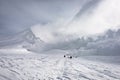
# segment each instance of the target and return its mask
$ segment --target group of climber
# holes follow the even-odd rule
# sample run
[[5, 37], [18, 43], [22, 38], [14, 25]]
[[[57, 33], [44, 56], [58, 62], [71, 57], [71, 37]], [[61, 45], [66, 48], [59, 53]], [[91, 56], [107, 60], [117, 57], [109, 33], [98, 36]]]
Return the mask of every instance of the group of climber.
[[67, 54], [68, 55], [64, 55], [64, 59], [65, 57], [71, 59], [74, 58], [72, 56]]

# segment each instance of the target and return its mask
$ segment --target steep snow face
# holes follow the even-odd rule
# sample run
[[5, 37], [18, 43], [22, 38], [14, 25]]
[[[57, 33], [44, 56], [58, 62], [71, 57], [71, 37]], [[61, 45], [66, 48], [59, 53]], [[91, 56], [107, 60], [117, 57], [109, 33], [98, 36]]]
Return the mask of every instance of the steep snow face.
[[33, 44], [37, 38], [36, 37], [31, 30], [32, 29], [27, 29], [29, 30], [26, 30], [19, 34], [20, 37], [26, 42]]
[[0, 40], [0, 46], [1, 48], [5, 48], [18, 47], [25, 47], [29, 45], [32, 45], [36, 43], [36, 41], [41, 42], [42, 42], [40, 39], [35, 36], [31, 29], [26, 29], [28, 30], [24, 30], [24, 31], [19, 33], [12, 36], [10, 36], [4, 39]]

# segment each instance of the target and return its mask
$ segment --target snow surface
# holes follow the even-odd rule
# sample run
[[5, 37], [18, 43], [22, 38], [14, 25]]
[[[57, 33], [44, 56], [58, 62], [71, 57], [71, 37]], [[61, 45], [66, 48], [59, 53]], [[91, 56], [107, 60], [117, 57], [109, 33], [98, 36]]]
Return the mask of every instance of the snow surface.
[[10, 55], [6, 54], [2, 55], [2, 53], [0, 53], [1, 54], [0, 59], [0, 80], [120, 80], [120, 65], [118, 64], [106, 63], [93, 60], [90, 60], [82, 58], [71, 58], [73, 59], [65, 58], [63, 57], [65, 53], [57, 54], [57, 51], [56, 54], [34, 54], [31, 52], [27, 52], [30, 54], [8, 54]]

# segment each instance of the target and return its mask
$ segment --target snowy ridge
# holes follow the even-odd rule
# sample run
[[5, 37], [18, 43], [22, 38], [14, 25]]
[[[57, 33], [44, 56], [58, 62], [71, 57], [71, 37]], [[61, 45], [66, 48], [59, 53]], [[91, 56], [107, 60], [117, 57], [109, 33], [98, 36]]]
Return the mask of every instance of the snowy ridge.
[[35, 44], [36, 41], [42, 42], [42, 40], [41, 40], [35, 36], [31, 29], [27, 29], [21, 32], [16, 34], [17, 35], [8, 36], [7, 38], [0, 40], [0, 48], [9, 48], [14, 47], [12, 48], [19, 47], [24, 47], [28, 45], [32, 45]]

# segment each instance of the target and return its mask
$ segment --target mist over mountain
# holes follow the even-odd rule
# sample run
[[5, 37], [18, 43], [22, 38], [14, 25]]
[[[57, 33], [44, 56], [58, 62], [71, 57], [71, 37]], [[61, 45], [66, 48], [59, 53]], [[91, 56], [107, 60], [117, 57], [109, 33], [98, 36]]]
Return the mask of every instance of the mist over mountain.
[[113, 55], [115, 56], [120, 55], [120, 29], [115, 30], [113, 29], [109, 29], [103, 33], [99, 34], [100, 35], [86, 36], [87, 37], [83, 36], [81, 37], [70, 35], [63, 35], [65, 36], [56, 34], [58, 39], [55, 40], [59, 40], [51, 43], [45, 43], [42, 39], [41, 41], [40, 37], [36, 37], [36, 34], [31, 30], [33, 29], [29, 28], [25, 30], [14, 35], [9, 36], [0, 38], [0, 46], [1, 50], [3, 47], [4, 49], [9, 48], [23, 48], [29, 51], [36, 52], [38, 53], [45, 52], [53, 50], [60, 50], [65, 51], [71, 54], [79, 56], [82, 55], [104, 55], [109, 56]]
[[[20, 1], [16, 0], [12, 0], [11, 2], [7, 0], [2, 0], [0, 3], [1, 3], [0, 8], [0, 48], [15, 48], [16, 46], [20, 48], [24, 48], [30, 51], [38, 52], [38, 53], [42, 51], [47, 51], [56, 49], [69, 51], [77, 54], [84, 55], [90, 54], [99, 55], [114, 55], [112, 54], [118, 55], [119, 53], [119, 31], [120, 19], [119, 12], [120, 14], [119, 5], [120, 1], [118, 0], [112, 1], [114, 0], [83, 0], [67, 1], [69, 0], [63, 1], [41, 1], [25, 0], [27, 1], [22, 0]], [[90, 36], [92, 35], [97, 35], [95, 36]]]
[[112, 30], [110, 29], [108, 30], [102, 34], [98, 35], [93, 37], [94, 36], [84, 37], [71, 39], [67, 41], [61, 41], [60, 43], [60, 41], [57, 43], [48, 44], [46, 45], [46, 49], [44, 50], [55, 50], [53, 49], [65, 50], [73, 54], [78, 55], [108, 55], [106, 56], [115, 55], [120, 55], [119, 51], [120, 53], [120, 29], [116, 30]]
[[98, 36], [98, 39], [95, 41], [91, 42], [87, 44], [87, 49], [92, 49], [96, 50], [95, 53], [92, 54], [101, 55], [120, 55], [119, 51], [120, 53], [120, 29], [116, 30], [118, 31], [112, 30], [105, 31], [107, 32], [103, 35], [102, 36]]
[[40, 42], [44, 42], [41, 40], [37, 37], [36, 37], [30, 28], [27, 29], [14, 35], [6, 36], [3, 38], [2, 36], [0, 39], [0, 48], [13, 48], [11, 47], [15, 48], [19, 48], [22, 47], [20, 48], [25, 47], [32, 45], [36, 43], [36, 41]]

